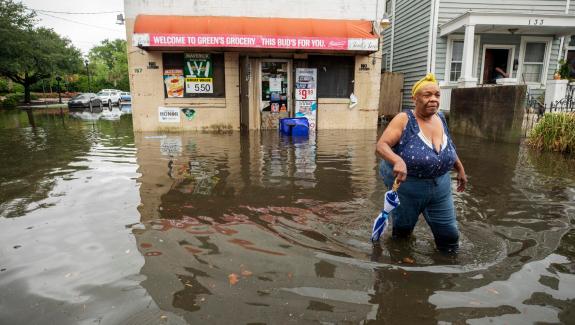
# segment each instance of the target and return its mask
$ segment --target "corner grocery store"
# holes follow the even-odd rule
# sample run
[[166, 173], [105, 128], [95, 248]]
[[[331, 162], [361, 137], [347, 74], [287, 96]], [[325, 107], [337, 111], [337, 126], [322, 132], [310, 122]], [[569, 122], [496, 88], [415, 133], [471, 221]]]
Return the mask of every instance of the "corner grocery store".
[[278, 127], [278, 120], [283, 117], [306, 116], [310, 121], [310, 127], [317, 129], [373, 129], [377, 127], [381, 61], [380, 40], [373, 28], [373, 22], [366, 20], [193, 16], [158, 15], [139, 14], [126, 20], [129, 45], [129, 65], [133, 107], [134, 128], [138, 131], [169, 130], [199, 130], [207, 128], [257, 129], [274, 129]]

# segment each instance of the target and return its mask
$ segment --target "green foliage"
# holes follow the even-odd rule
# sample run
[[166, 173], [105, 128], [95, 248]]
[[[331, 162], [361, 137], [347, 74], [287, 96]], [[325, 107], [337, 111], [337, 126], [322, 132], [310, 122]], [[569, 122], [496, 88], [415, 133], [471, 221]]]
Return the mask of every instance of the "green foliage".
[[[5, 99], [0, 102], [0, 106], [4, 107], [5, 108], [14, 108], [25, 101], [24, 100], [25, 95], [22, 93], [14, 93], [12, 94], [8, 94]], [[30, 95], [32, 99], [37, 99], [38, 97], [34, 95]]]
[[10, 92], [9, 85], [7, 80], [3, 78], [0, 78], [0, 94], [4, 94]]
[[569, 69], [568, 62], [562, 59], [559, 62], [560, 66], [558, 70], [557, 71], [560, 75], [562, 80], [563, 79], [568, 79], [569, 77]]
[[26, 7], [11, 0], [0, 0], [0, 49], [0, 75], [10, 79], [24, 87], [26, 101], [29, 101], [30, 86], [39, 81], [59, 74], [63, 75], [80, 71], [82, 67], [81, 52], [71, 44], [69, 40], [61, 37], [51, 29], [40, 27], [34, 27], [36, 13], [28, 11]]
[[111, 88], [129, 91], [127, 53], [127, 46], [125, 40], [117, 39], [115, 40], [105, 40], [99, 45], [92, 48], [88, 56], [90, 60], [89, 69], [90, 69], [92, 89], [95, 92], [105, 88]]
[[531, 132], [526, 142], [531, 146], [539, 150], [550, 151], [554, 151], [566, 153], [575, 153], [575, 124], [575, 113], [549, 113], [544, 115]]

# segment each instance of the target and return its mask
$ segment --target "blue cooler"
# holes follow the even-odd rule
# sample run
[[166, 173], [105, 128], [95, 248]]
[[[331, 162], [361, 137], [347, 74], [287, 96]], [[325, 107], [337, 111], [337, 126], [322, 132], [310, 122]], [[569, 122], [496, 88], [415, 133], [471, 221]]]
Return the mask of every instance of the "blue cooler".
[[292, 136], [308, 136], [309, 132], [309, 123], [307, 118], [284, 118], [279, 120], [280, 126], [280, 132], [285, 135]]

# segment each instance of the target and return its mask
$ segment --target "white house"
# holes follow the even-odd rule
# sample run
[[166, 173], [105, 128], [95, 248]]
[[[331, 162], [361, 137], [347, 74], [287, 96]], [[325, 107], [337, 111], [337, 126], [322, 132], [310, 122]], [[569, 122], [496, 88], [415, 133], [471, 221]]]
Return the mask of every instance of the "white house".
[[561, 58], [574, 59], [575, 41], [569, 36], [575, 34], [575, 6], [568, 0], [523, 0], [519, 1], [485, 0], [433, 0], [427, 1], [387, 0], [387, 11], [391, 19], [391, 27], [384, 32], [383, 70], [403, 73], [405, 77], [403, 107], [411, 107], [410, 90], [413, 83], [428, 72], [435, 73], [442, 87], [442, 109], [449, 109], [450, 90], [457, 87], [472, 87], [496, 84], [527, 84], [532, 97], [544, 94], [548, 79], [552, 79]]

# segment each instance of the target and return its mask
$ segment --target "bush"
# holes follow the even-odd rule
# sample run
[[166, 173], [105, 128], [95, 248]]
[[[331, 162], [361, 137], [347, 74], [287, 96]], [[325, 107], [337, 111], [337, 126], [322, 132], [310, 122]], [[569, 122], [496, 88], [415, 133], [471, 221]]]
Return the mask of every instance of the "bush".
[[567, 153], [575, 153], [575, 113], [548, 113], [543, 116], [530, 133], [526, 143], [539, 150], [560, 152]]
[[20, 102], [17, 97], [18, 96], [14, 96], [14, 94], [7, 95], [5, 99], [1, 101], [0, 105], [5, 108], [12, 108], [16, 107], [19, 103]]
[[[1, 106], [7, 108], [13, 108], [24, 101], [24, 94], [22, 93], [14, 93], [12, 94], [8, 94], [4, 100], [0, 103]], [[37, 95], [31, 94], [31, 100], [38, 99]]]

